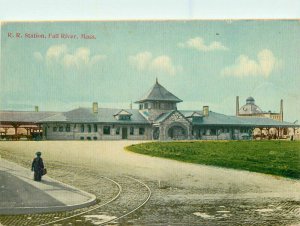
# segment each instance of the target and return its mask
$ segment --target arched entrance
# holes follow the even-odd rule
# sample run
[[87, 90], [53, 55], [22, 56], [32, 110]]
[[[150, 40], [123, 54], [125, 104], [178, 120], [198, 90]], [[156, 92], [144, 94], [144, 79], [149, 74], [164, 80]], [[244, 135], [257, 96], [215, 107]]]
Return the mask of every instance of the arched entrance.
[[181, 125], [177, 124], [172, 126], [168, 129], [167, 133], [168, 137], [175, 140], [182, 140], [187, 139], [188, 135], [187, 137], [187, 130]]

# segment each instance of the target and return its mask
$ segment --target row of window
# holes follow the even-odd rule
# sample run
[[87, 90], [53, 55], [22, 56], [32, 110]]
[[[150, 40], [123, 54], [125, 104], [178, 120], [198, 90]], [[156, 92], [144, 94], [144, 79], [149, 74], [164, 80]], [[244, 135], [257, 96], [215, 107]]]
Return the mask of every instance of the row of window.
[[55, 127], [53, 127], [53, 132], [65, 132], [63, 131], [68, 132], [70, 132], [70, 125], [68, 125], [65, 127], [65, 131], [63, 126]]
[[[70, 126], [71, 125], [67, 124], [64, 130], [64, 126], [53, 127], [53, 132], [70, 132]], [[104, 126], [103, 129], [103, 134], [106, 135], [110, 135], [111, 133], [111, 126]], [[139, 135], [144, 135], [145, 131], [145, 129], [144, 127], [140, 127], [139, 130]], [[83, 124], [81, 124], [80, 128], [80, 132], [85, 132], [85, 125]], [[92, 132], [92, 127], [91, 125], [87, 125], [87, 132], [90, 133]], [[93, 126], [93, 132], [98, 132], [98, 127], [95, 123]], [[134, 135], [134, 127], [130, 127], [129, 132], [130, 135]], [[116, 135], [119, 135], [120, 133], [120, 127], [117, 127], [116, 130]]]
[[[92, 137], [86, 137], [87, 140], [92, 140]], [[93, 137], [93, 140], [97, 140], [98, 138], [97, 137]], [[84, 137], [80, 137], [80, 140], [84, 140]]]
[[[110, 135], [111, 133], [111, 127], [109, 126], [104, 126], [103, 129], [103, 134], [106, 135]], [[140, 127], [139, 130], [139, 135], [144, 135], [145, 131], [145, 128], [144, 127]], [[129, 133], [130, 135], [134, 135], [134, 127], [130, 127], [129, 129]], [[116, 135], [119, 135], [120, 133], [120, 127], [117, 127], [116, 130]], [[126, 128], [125, 128], [126, 130], [128, 129]]]
[[[97, 124], [94, 124], [93, 127], [93, 132], [98, 132], [98, 128]], [[92, 126], [91, 125], [87, 125], [87, 130], [90, 134], [92, 131]], [[85, 127], [83, 123], [81, 126], [81, 127], [80, 131], [83, 132], [85, 132]]]
[[155, 102], [153, 103], [148, 103], [140, 104], [139, 107], [140, 110], [145, 109], [151, 108], [154, 109], [173, 109], [175, 108], [175, 104], [173, 103], [167, 103]]

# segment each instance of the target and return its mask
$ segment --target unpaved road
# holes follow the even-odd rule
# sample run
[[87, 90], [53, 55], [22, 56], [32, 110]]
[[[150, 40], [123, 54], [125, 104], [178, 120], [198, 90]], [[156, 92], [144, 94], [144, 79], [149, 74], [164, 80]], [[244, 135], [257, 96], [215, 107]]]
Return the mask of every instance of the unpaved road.
[[[100, 201], [104, 201], [117, 192], [111, 183], [100, 179], [100, 176], [106, 176], [122, 182], [124, 187], [129, 187], [132, 183], [123, 178], [127, 175], [136, 178], [146, 183], [152, 189], [152, 196], [148, 203], [137, 211], [123, 219], [114, 223], [121, 225], [297, 225], [300, 221], [300, 181], [256, 173], [192, 164], [146, 156], [125, 151], [124, 147], [133, 143], [139, 143], [135, 141], [42, 141], [38, 142], [21, 141], [17, 142], [0, 142], [0, 155], [4, 158], [28, 167], [36, 151], [41, 151], [50, 176], [69, 184], [74, 185], [98, 196]], [[138, 195], [131, 195], [123, 196], [123, 201], [117, 205], [108, 206], [99, 212], [83, 216], [79, 219], [59, 222], [55, 225], [96, 225], [101, 222], [101, 218], [116, 216], [121, 212], [131, 208], [131, 203], [137, 203], [138, 197], [142, 197], [142, 193]], [[62, 218], [65, 214], [58, 215], [45, 214], [13, 217], [7, 216], [0, 217], [0, 222], [5, 225], [11, 225], [19, 223], [30, 226], [32, 222], [44, 222]], [[137, 194], [140, 189], [133, 186], [130, 190]], [[119, 206], [118, 211], [115, 206]]]

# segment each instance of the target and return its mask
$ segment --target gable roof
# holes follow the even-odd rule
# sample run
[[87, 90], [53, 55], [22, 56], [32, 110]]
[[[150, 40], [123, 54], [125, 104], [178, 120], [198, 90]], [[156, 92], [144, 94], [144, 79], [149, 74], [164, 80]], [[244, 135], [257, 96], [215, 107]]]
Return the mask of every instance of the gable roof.
[[178, 103], [183, 101], [170, 92], [156, 81], [156, 82], [152, 87], [146, 94], [146, 95], [139, 100], [134, 103], [139, 103], [144, 102], [149, 100], [152, 101], [166, 101]]
[[121, 115], [126, 115], [130, 116], [133, 114], [131, 113], [130, 113], [127, 111], [123, 109], [119, 111], [115, 114], [114, 115], [114, 116]]
[[168, 111], [170, 112], [163, 113], [158, 116], [154, 121], [157, 123], [163, 122], [165, 120], [174, 112], [172, 111]]
[[156, 123], [161, 123], [163, 122], [174, 114], [177, 113], [183, 117], [184, 119], [190, 123], [191, 123], [187, 118], [181, 111], [177, 110], [173, 110], [168, 112], [163, 113], [157, 117], [154, 121]]

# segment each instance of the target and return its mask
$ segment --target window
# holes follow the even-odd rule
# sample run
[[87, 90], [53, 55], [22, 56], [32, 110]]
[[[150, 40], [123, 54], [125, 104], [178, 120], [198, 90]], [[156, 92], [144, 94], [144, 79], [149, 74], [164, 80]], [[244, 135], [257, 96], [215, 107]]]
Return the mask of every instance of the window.
[[70, 132], [70, 125], [68, 123], [66, 126], [66, 132]]
[[81, 132], [84, 132], [84, 124], [81, 124]]
[[91, 125], [88, 125], [88, 133], [91, 133]]
[[97, 140], [97, 137], [93, 137], [94, 140]]
[[63, 126], [59, 126], [59, 132], [63, 132]]
[[120, 127], [117, 127], [116, 130], [116, 135], [119, 135], [120, 133]]
[[134, 133], [134, 127], [130, 127], [130, 135], [133, 135]]
[[98, 132], [98, 129], [97, 124], [94, 124], [94, 132]]
[[144, 135], [145, 131], [145, 128], [141, 127], [140, 129], [139, 127], [139, 135]]
[[103, 129], [103, 134], [108, 135], [110, 135], [110, 126], [104, 126]]
[[53, 132], [57, 132], [57, 127], [53, 127]]
[[80, 137], [80, 140], [84, 140], [84, 137]]
[[130, 116], [128, 115], [119, 115], [119, 120], [130, 120]]
[[216, 129], [211, 129], [210, 131], [210, 135], [216, 135]]
[[148, 109], [148, 103], [145, 103], [144, 106], [145, 109]]
[[140, 110], [143, 109], [143, 105], [141, 104], [139, 104], [139, 108]]
[[87, 137], [87, 140], [91, 140], [91, 137]]

